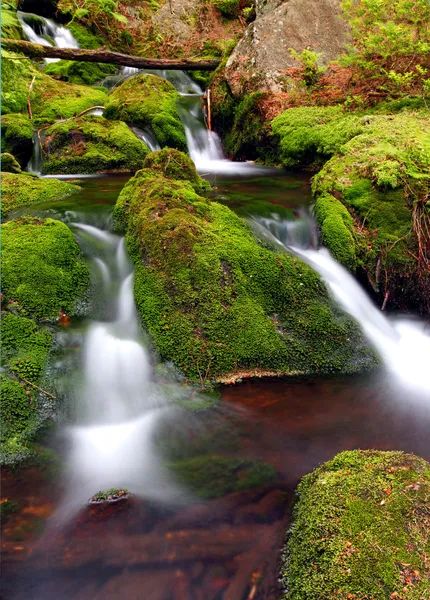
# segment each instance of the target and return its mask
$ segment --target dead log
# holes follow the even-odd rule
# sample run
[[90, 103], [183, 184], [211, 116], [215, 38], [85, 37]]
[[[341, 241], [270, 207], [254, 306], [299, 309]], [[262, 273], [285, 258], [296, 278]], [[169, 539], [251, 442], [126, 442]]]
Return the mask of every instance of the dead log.
[[57, 58], [66, 60], [112, 64], [120, 66], [134, 67], [140, 69], [165, 70], [197, 70], [208, 71], [215, 70], [221, 62], [217, 60], [163, 59], [146, 58], [124, 54], [103, 49], [92, 50], [44, 46], [26, 41], [1, 38], [1, 43], [3, 48], [14, 52], [19, 52], [31, 58]]

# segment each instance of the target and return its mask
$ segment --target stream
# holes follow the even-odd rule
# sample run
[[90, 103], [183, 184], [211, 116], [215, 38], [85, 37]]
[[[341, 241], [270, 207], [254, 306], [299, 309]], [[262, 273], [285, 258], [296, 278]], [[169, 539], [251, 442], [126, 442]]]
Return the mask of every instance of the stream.
[[[46, 375], [60, 403], [58, 431], [46, 440], [62, 460], [54, 471], [45, 474], [35, 467], [4, 474], [2, 496], [19, 503], [21, 509], [4, 524], [2, 545], [3, 557], [2, 599], [9, 600], [109, 600], [121, 595], [128, 600], [279, 600], [278, 562], [286, 531], [293, 492], [301, 477], [342, 450], [364, 448], [411, 451], [429, 460], [430, 386], [426, 365], [430, 354], [430, 334], [420, 322], [380, 312], [352, 276], [335, 262], [325, 250], [316, 248], [316, 233], [309, 211], [311, 196], [308, 176], [226, 160], [217, 134], [206, 130], [201, 111], [201, 88], [185, 74], [164, 72], [182, 95], [179, 110], [185, 129], [190, 154], [200, 173], [215, 185], [209, 196], [228, 205], [278, 248], [298, 255], [319, 273], [335, 299], [359, 324], [384, 361], [379, 370], [357, 376], [278, 378], [246, 381], [222, 388], [220, 400], [204, 405], [206, 397], [189, 389], [173, 365], [160, 363], [140, 325], [133, 299], [133, 269], [122, 237], [112, 233], [111, 211], [128, 175], [82, 178], [82, 191], [58, 203], [33, 205], [14, 212], [10, 218], [24, 214], [61, 219], [71, 227], [91, 268], [91, 292], [77, 317], [56, 327], [54, 352]], [[191, 488], [180, 481], [174, 466], [177, 462], [199, 460], [202, 456], [235, 461], [236, 467], [223, 475], [225, 492], [218, 497], [207, 493], [208, 477], [196, 480]], [[241, 464], [268, 463], [275, 475], [259, 486], [240, 486]], [[122, 488], [130, 492], [112, 502], [86, 502], [100, 490]], [[132, 128], [154, 150], [158, 144], [151, 131]], [[30, 170], [41, 170], [36, 148]], [[58, 43], [59, 31], [51, 28], [49, 35]], [[44, 31], [30, 33], [25, 34], [42, 37]], [[125, 69], [120, 78], [134, 74]]]

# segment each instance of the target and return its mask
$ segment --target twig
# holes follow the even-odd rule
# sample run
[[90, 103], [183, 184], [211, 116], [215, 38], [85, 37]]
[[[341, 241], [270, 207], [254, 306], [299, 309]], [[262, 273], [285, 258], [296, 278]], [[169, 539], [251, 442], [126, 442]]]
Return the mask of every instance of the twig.
[[207, 102], [208, 120], [208, 130], [210, 131], [212, 130], [211, 123], [211, 107], [210, 92], [210, 88], [208, 88], [207, 91]]
[[37, 389], [44, 394], [56, 400], [57, 398], [57, 397], [44, 390], [35, 384], [23, 378], [18, 376], [18, 378], [31, 386], [32, 386]]
[[28, 105], [28, 110], [29, 118], [31, 119], [33, 118], [32, 113], [31, 103], [30, 96], [36, 76], [33, 76], [33, 78], [30, 84], [28, 92], [28, 102], [27, 107]]
[[381, 311], [384, 311], [386, 307], [387, 302], [389, 298], [390, 293], [388, 290], [385, 295], [383, 303], [381, 309]]

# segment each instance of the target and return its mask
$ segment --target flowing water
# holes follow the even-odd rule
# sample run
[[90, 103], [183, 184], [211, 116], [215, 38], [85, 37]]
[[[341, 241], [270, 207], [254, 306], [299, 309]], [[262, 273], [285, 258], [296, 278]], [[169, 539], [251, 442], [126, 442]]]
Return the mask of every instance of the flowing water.
[[[73, 35], [67, 28], [56, 23], [50, 19], [29, 13], [18, 11], [17, 15], [23, 29], [25, 35], [30, 42], [46, 46], [55, 46], [61, 48], [79, 48], [79, 44]], [[56, 58], [45, 58], [45, 63], [56, 62], [60, 60]]]
[[[128, 176], [88, 178], [80, 182], [84, 190], [62, 202], [25, 207], [10, 217], [27, 214], [61, 219], [71, 227], [88, 260], [92, 276], [91, 294], [78, 319], [56, 326], [55, 349], [47, 374], [47, 384], [58, 398], [59, 434], [47, 441], [63, 463], [53, 475], [34, 468], [3, 474], [3, 496], [20, 503], [20, 510], [3, 524], [3, 592], [5, 600], [109, 600], [121, 595], [128, 599], [183, 600], [278, 600], [277, 563], [289, 517], [288, 506], [297, 482], [304, 474], [342, 450], [356, 448], [396, 449], [414, 452], [429, 459], [430, 387], [426, 365], [430, 350], [430, 337], [421, 323], [380, 312], [352, 276], [319, 247], [317, 233], [309, 212], [311, 197], [308, 177], [226, 160], [218, 137], [205, 126], [201, 89], [186, 73], [161, 72], [182, 94], [179, 109], [191, 155], [201, 173], [215, 183], [211, 196], [252, 221], [258, 232], [278, 248], [296, 254], [318, 272], [339, 305], [356, 320], [382, 358], [383, 366], [373, 373], [352, 377], [270, 379], [246, 382], [223, 388], [221, 401], [215, 404], [191, 390], [172, 365], [160, 363], [139, 323], [133, 296], [133, 269], [122, 238], [111, 231], [110, 211]], [[243, 488], [241, 465], [261, 460], [275, 468], [275, 474], [257, 487]], [[133, 495], [114, 502], [85, 504], [99, 489], [128, 488]], [[25, 34], [40, 37], [48, 35], [60, 46], [61, 28], [46, 19], [40, 30]], [[151, 130], [133, 129], [153, 150], [159, 146]], [[180, 480], [174, 467], [181, 462], [191, 469], [192, 479]], [[224, 485], [222, 493], [212, 495], [212, 485]], [[119, 79], [135, 74], [133, 70], [123, 69]], [[262, 575], [257, 586], [253, 584], [256, 572]], [[210, 471], [221, 460], [221, 471]], [[32, 167], [36, 172], [41, 164], [36, 159]]]

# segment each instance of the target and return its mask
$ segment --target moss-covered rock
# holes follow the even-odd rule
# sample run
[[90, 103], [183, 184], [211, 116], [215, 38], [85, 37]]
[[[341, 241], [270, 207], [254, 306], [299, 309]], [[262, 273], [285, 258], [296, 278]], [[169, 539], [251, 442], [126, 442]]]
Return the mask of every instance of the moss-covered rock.
[[205, 500], [221, 497], [231, 493], [273, 484], [276, 478], [276, 471], [271, 465], [262, 461], [237, 458], [230, 458], [219, 456], [206, 455], [169, 463], [168, 466], [176, 477], [179, 483], [186, 487], [190, 492]]
[[37, 203], [63, 200], [68, 196], [80, 190], [80, 187], [71, 183], [54, 179], [41, 179], [30, 174], [24, 173], [18, 174], [6, 173], [2, 173], [1, 180], [1, 191], [2, 201], [1, 212], [3, 217], [11, 211], [19, 207]]
[[136, 266], [135, 279], [135, 295], [137, 306], [162, 358], [173, 361], [188, 377], [200, 380], [239, 370], [270, 370], [278, 373], [356, 371], [374, 364], [374, 360], [355, 325], [332, 304], [322, 283], [312, 269], [293, 256], [273, 252], [260, 244], [246, 224], [227, 207], [198, 196], [190, 183], [161, 176], [160, 170], [143, 169], [126, 184], [117, 201], [115, 214], [118, 224], [127, 231], [127, 244]]
[[7, 152], [15, 156], [22, 167], [26, 166], [31, 157], [33, 150], [33, 126], [31, 121], [27, 115], [18, 113], [14, 114], [1, 115], [1, 140], [2, 152]]
[[101, 82], [105, 77], [116, 74], [117, 69], [112, 65], [108, 65], [101, 63], [93, 63], [61, 60], [57, 62], [49, 63], [45, 69], [45, 73], [58, 79], [72, 83], [77, 84], [93, 85]]
[[8, 153], [2, 153], [0, 158], [1, 168], [2, 172], [14, 173], [16, 174], [21, 172], [21, 167], [13, 155]]
[[303, 478], [298, 487], [293, 514], [293, 526], [287, 538], [286, 552], [283, 558], [282, 576], [285, 589], [284, 600], [357, 599], [385, 600], [389, 599], [420, 600], [427, 597], [430, 589], [430, 568], [428, 560], [430, 549], [430, 464], [416, 456], [399, 452], [349, 451], [340, 454]]
[[169, 148], [165, 148], [161, 150], [149, 153], [145, 159], [143, 165], [143, 169], [148, 169], [168, 179], [181, 180], [189, 182], [197, 193], [209, 190], [211, 186], [207, 181], [198, 175], [194, 162], [185, 154], [175, 149]]
[[140, 169], [149, 150], [145, 143], [136, 136], [125, 123], [118, 121], [110, 121], [101, 117], [93, 116], [87, 116], [54, 125], [45, 131], [45, 136], [42, 144], [43, 154], [42, 173], [91, 173], [113, 171], [123, 171], [128, 172]]
[[10, 2], [4, 1], [1, 5], [1, 33], [2, 37], [12, 39], [18, 39], [16, 40], [24, 39], [23, 31], [20, 23], [17, 17], [16, 8], [16, 3], [12, 1]]
[[80, 250], [70, 230], [64, 223], [51, 219], [23, 218], [2, 224], [2, 287], [6, 301], [12, 306], [15, 313], [24, 316], [30, 316], [38, 320], [55, 320], [61, 308], [68, 314], [73, 313], [76, 300], [86, 290], [89, 280], [88, 268], [81, 258]]
[[110, 93], [106, 100], [104, 116], [109, 119], [118, 119], [142, 127], [150, 127], [154, 133], [161, 147], [168, 146], [186, 151], [187, 147], [185, 133], [176, 107], [176, 103], [180, 96], [171, 83], [153, 75], [147, 74], [145, 75], [137, 75], [128, 79]]
[[33, 80], [32, 90], [30, 94], [31, 107], [34, 121], [39, 125], [54, 122], [59, 119], [72, 117], [93, 106], [104, 104], [106, 93], [105, 89], [72, 84], [56, 80], [40, 71], [34, 64], [24, 57], [2, 50], [2, 74], [2, 113], [12, 113], [27, 112], [28, 95], [31, 84]]

